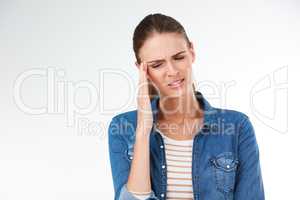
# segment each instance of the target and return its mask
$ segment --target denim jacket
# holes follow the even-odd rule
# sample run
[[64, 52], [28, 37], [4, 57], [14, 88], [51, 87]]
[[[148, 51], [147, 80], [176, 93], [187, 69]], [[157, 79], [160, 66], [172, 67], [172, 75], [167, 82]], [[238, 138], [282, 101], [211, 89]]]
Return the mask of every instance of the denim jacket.
[[[259, 151], [255, 135], [254, 129], [247, 115], [237, 111], [225, 109], [216, 108], [210, 105], [200, 92], [194, 91], [200, 106], [204, 111], [204, 124], [193, 140], [192, 161], [192, 177], [193, 195], [195, 200], [265, 200], [264, 191], [259, 156]], [[131, 162], [133, 158], [133, 149], [135, 141], [135, 131], [137, 123], [137, 109], [119, 114], [113, 117], [109, 125], [108, 132], [109, 154], [112, 173], [115, 200], [138, 200], [135, 196], [127, 190], [126, 185], [130, 169]], [[167, 169], [163, 139], [159, 132], [157, 132], [153, 125], [150, 135], [150, 164], [151, 186], [152, 190], [149, 199], [156, 199], [162, 200], [166, 199], [167, 179]], [[156, 123], [158, 110], [159, 95], [151, 101], [151, 105], [153, 116], [153, 123]]]

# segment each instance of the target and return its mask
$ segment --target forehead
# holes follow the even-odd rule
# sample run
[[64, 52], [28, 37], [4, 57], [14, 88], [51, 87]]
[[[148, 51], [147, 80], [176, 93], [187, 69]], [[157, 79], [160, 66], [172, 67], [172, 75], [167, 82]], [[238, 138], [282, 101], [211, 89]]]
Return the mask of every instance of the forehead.
[[177, 33], [161, 33], [163, 34], [156, 33], [145, 41], [145, 42], [141, 48], [139, 53], [142, 61], [147, 61], [159, 59], [164, 59], [169, 57], [181, 51], [186, 50], [187, 50], [187, 45], [186, 41], [183, 36]]

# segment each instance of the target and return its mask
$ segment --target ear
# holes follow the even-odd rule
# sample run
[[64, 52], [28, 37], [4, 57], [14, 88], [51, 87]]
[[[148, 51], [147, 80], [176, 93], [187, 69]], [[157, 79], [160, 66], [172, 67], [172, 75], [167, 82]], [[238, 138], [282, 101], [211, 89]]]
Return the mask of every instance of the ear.
[[196, 57], [195, 52], [194, 46], [192, 42], [190, 42], [190, 51], [192, 55], [192, 62], [194, 63]]

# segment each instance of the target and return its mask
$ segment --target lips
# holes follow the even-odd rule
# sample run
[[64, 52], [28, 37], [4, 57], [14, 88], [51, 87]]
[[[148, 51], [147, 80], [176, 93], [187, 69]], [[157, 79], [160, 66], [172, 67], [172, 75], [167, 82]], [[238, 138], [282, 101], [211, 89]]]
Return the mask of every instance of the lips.
[[172, 82], [167, 85], [169, 86], [178, 86], [179, 85], [183, 82], [184, 78], [182, 79], [180, 79]]

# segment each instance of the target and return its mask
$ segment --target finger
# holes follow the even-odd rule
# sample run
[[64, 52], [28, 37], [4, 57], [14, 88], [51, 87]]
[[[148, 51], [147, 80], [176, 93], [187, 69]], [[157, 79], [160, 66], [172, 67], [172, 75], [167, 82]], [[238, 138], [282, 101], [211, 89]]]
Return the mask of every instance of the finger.
[[144, 64], [144, 71], [147, 76], [148, 70], [148, 65], [145, 61]]
[[143, 64], [143, 71], [146, 78], [148, 78], [148, 68], [149, 68], [147, 63], [145, 61]]
[[144, 70], [144, 62], [141, 62], [140, 67], [140, 72], [142, 73]]
[[139, 66], [139, 73], [141, 74], [143, 70], [143, 62], [141, 62]]
[[146, 72], [147, 68], [146, 70], [146, 65], [143, 61], [140, 66], [140, 73], [141, 79], [144, 79], [142, 80], [146, 79], [147, 75], [146, 77], [147, 71]]
[[148, 82], [146, 72], [146, 66], [144, 65], [146, 65], [143, 61], [140, 66], [140, 78], [139, 82], [140, 90], [142, 91], [139, 91], [143, 94], [147, 94], [148, 93], [147, 89], [148, 91]]

